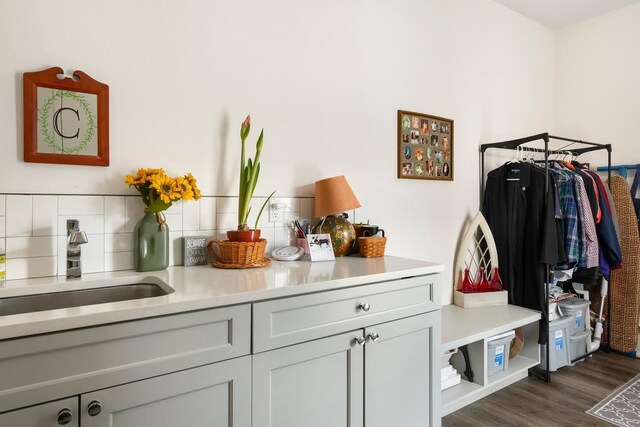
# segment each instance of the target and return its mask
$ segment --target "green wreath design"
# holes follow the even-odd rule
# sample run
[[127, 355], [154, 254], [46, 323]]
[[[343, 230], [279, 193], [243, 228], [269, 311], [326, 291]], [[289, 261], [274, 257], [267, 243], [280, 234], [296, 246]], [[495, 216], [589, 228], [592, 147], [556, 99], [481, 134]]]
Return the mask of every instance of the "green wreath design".
[[[45, 141], [47, 146], [64, 154], [71, 154], [79, 152], [85, 149], [89, 141], [94, 137], [96, 128], [95, 121], [95, 117], [91, 110], [89, 105], [83, 96], [81, 96], [74, 92], [60, 90], [56, 92], [48, 98], [42, 107], [39, 111], [39, 121], [42, 126]], [[80, 143], [74, 147], [70, 148], [65, 148], [60, 146], [56, 143], [50, 130], [48, 121], [49, 113], [53, 104], [56, 99], [61, 99], [66, 97], [76, 101], [79, 103], [87, 118], [88, 128]]]

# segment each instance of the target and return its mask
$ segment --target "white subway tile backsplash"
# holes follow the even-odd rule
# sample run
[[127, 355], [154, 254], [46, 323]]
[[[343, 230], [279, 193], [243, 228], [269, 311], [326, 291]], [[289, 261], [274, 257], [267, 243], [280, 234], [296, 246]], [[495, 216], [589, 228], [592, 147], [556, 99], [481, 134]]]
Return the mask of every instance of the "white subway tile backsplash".
[[37, 257], [27, 258], [7, 259], [6, 266], [6, 274], [7, 280], [11, 280], [29, 278], [55, 276], [56, 274], [56, 269], [57, 257]]
[[217, 204], [216, 211], [218, 213], [238, 213], [238, 197], [220, 197], [216, 199]]
[[265, 198], [254, 197], [251, 201], [250, 206], [251, 207], [247, 221], [248, 226], [253, 229], [254, 227], [258, 229], [269, 227], [273, 227], [273, 224], [268, 223], [269, 207], [265, 206], [256, 227], [256, 219], [265, 201]]
[[104, 234], [104, 215], [68, 215], [64, 216], [58, 216], [58, 235], [67, 237], [67, 220], [71, 219], [75, 219], [79, 221], [79, 229], [87, 234]]
[[6, 237], [31, 236], [33, 231], [33, 224], [32, 220], [33, 216], [33, 197], [30, 195], [6, 195]]
[[121, 233], [117, 234], [104, 234], [105, 249], [105, 253], [118, 252], [125, 252], [134, 250], [134, 233]]
[[112, 271], [129, 270], [134, 269], [134, 254], [131, 250], [131, 252], [123, 252], [105, 253], [105, 257], [104, 264], [105, 271]]
[[182, 231], [183, 221], [182, 214], [175, 214], [167, 213], [165, 214], [166, 222], [169, 227], [170, 232], [178, 231]]
[[174, 232], [170, 231], [169, 236], [169, 244], [170, 248], [169, 253], [169, 265], [182, 265], [182, 254], [181, 252], [183, 232]]
[[39, 257], [54, 256], [57, 254], [56, 249], [56, 238], [53, 236], [48, 236], [44, 237], [10, 237], [6, 238], [6, 253], [7, 259], [20, 258]]
[[274, 244], [276, 248], [292, 245], [295, 241], [293, 238], [292, 229], [289, 227], [276, 227], [274, 230]]
[[121, 233], [125, 232], [125, 227], [127, 220], [127, 214], [125, 200], [125, 196], [106, 196], [104, 199], [105, 204], [104, 209], [104, 218], [105, 222], [104, 229], [105, 233]]
[[299, 201], [299, 217], [301, 218], [310, 219], [314, 218], [314, 199], [310, 198], [300, 198]]
[[137, 223], [144, 217], [144, 209], [145, 207], [140, 198], [135, 196], [126, 196], [125, 201], [126, 215], [125, 232], [133, 232]]
[[261, 238], [267, 239], [267, 245], [265, 250], [265, 254], [270, 254], [275, 248], [276, 247], [275, 242], [275, 228], [271, 228], [269, 229], [265, 229], [261, 230]]
[[33, 236], [53, 236], [57, 235], [57, 228], [58, 224], [57, 219], [57, 211], [58, 197], [49, 195], [33, 195]]
[[[166, 211], [165, 209], [165, 213], [174, 214], [182, 214], [183, 210], [183, 206], [184, 202], [180, 200], [172, 203], [171, 207], [169, 207]], [[190, 203], [192, 202], [187, 202]]]
[[217, 225], [215, 228], [222, 231], [233, 230], [237, 229], [238, 226], [237, 213], [217, 213]]
[[183, 207], [183, 212], [182, 216], [183, 220], [182, 228], [184, 231], [199, 230], [200, 228], [200, 201], [194, 201], [186, 203]]
[[88, 273], [100, 272], [104, 271], [104, 256], [105, 250], [104, 239], [104, 235], [100, 234], [96, 234], [92, 235], [88, 235], [88, 243], [81, 246], [82, 258], [82, 273]]
[[217, 199], [213, 197], [203, 197], [199, 200], [200, 210], [200, 219], [199, 230], [212, 230], [216, 228], [216, 213]]
[[[80, 196], [58, 195], [12, 195], [0, 194], [0, 246], [7, 249], [7, 276], [9, 280], [22, 278], [66, 275], [66, 219], [76, 219], [80, 221], [80, 229], [87, 234], [89, 242], [81, 247], [83, 273], [134, 269], [134, 227], [144, 215], [144, 206], [139, 196]], [[199, 201], [179, 202], [165, 213], [170, 230], [170, 265], [182, 265], [181, 238], [185, 235], [197, 235], [206, 236], [208, 240], [227, 240], [226, 231], [237, 229], [237, 197], [203, 197]], [[259, 226], [262, 230], [262, 237], [268, 239], [267, 252], [271, 252], [274, 248], [291, 244], [291, 231], [287, 226], [288, 221], [304, 215], [305, 210], [312, 211], [313, 199], [277, 198], [287, 206], [283, 223], [272, 223], [268, 221], [269, 207], [265, 208]], [[252, 213], [248, 222], [250, 227], [255, 226], [255, 217], [265, 199], [256, 197], [252, 201]]]
[[77, 215], [104, 215], [104, 196], [59, 196], [58, 211], [58, 215], [68, 215], [72, 216]]

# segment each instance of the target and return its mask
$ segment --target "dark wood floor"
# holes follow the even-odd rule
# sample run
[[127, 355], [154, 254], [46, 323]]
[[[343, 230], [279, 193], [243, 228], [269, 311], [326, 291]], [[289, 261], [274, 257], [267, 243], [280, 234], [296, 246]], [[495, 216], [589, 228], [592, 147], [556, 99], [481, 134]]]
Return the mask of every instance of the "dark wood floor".
[[529, 377], [473, 403], [443, 418], [442, 426], [533, 426], [537, 427], [570, 426], [612, 426], [610, 424], [584, 413], [618, 387], [640, 373], [640, 360], [614, 353], [599, 352], [572, 367], [565, 367], [552, 374], [550, 385], [534, 377]]

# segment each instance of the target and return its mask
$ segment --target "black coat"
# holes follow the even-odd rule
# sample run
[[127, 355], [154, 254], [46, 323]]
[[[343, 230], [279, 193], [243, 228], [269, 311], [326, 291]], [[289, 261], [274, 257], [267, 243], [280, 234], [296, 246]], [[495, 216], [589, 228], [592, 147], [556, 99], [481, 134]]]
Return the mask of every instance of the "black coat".
[[[563, 242], [559, 239], [562, 235], [562, 221], [555, 218], [553, 177], [549, 176], [551, 191], [546, 191], [544, 170], [531, 164], [523, 163], [508, 163], [488, 173], [482, 211], [492, 232], [497, 248], [500, 273], [504, 289], [509, 290], [509, 303], [542, 311], [545, 320], [548, 312], [545, 308], [544, 286], [546, 279], [546, 264], [556, 265], [564, 261]], [[541, 333], [540, 342], [546, 342], [546, 334]]]

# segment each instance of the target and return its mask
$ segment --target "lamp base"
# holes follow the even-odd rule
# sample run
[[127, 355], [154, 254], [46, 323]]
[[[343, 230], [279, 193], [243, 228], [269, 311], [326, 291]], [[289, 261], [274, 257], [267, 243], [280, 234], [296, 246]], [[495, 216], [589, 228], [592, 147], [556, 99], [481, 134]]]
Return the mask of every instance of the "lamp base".
[[351, 223], [340, 214], [336, 215], [330, 215], [328, 216], [316, 226], [315, 233], [318, 234], [329, 234], [331, 238], [334, 254], [336, 257], [341, 256], [346, 256], [352, 253], [353, 250], [357, 241], [355, 229]]

